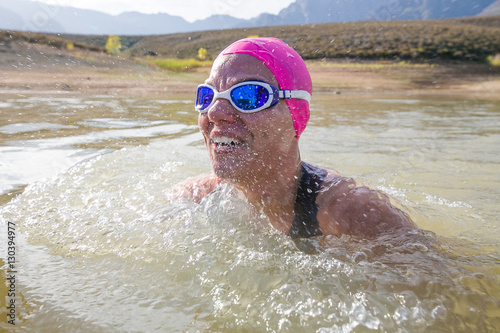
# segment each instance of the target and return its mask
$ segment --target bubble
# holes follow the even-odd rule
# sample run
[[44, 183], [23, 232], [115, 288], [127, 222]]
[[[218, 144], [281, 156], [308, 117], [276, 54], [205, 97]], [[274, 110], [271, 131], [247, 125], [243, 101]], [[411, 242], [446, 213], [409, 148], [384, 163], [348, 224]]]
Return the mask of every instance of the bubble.
[[443, 320], [446, 319], [447, 315], [447, 310], [444, 306], [440, 305], [438, 305], [433, 309], [431, 314], [434, 319], [439, 319]]
[[368, 260], [368, 257], [366, 253], [362, 252], [356, 252], [354, 256], [353, 260], [355, 263], [359, 263], [359, 262]]
[[428, 247], [423, 244], [419, 243], [414, 243], [413, 246], [415, 249], [421, 252], [427, 252], [429, 251]]

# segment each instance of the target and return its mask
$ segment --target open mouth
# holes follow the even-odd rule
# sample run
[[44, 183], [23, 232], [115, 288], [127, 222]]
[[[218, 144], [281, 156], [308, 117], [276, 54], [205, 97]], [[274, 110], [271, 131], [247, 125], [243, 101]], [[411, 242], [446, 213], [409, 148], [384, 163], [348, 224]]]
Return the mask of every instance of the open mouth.
[[219, 137], [211, 139], [211, 144], [215, 145], [215, 149], [222, 152], [230, 151], [236, 149], [240, 147], [244, 144], [244, 142], [236, 139], [222, 136], [223, 137]]

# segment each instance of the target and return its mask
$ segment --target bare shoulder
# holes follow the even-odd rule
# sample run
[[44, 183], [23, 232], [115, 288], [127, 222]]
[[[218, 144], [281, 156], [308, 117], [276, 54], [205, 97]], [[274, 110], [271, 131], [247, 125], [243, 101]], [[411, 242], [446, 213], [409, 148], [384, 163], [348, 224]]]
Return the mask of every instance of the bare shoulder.
[[188, 178], [184, 181], [175, 185], [172, 192], [174, 197], [181, 198], [187, 198], [192, 200], [198, 204], [204, 197], [217, 188], [221, 181], [216, 175], [212, 173], [208, 173]]
[[318, 196], [317, 201], [319, 207], [318, 218], [323, 233], [337, 235], [345, 234], [363, 237], [374, 237], [388, 233], [413, 229], [418, 229], [409, 216], [396, 206], [388, 196], [382, 192], [359, 185], [351, 178], [342, 177], [335, 173], [329, 172], [323, 183], [322, 190]]

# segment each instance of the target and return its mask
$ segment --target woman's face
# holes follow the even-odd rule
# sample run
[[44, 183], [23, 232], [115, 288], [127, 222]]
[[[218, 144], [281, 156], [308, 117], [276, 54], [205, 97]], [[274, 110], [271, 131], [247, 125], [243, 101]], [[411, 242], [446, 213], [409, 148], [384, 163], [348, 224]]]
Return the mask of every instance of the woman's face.
[[[234, 108], [228, 100], [220, 98], [216, 100], [205, 113], [199, 115], [198, 123], [204, 138], [214, 173], [221, 178], [236, 181], [247, 181], [273, 173], [286, 163], [286, 155], [291, 154], [298, 144], [290, 112], [284, 100], [280, 100], [274, 107], [253, 113], [243, 113]], [[278, 83], [271, 71], [259, 60], [249, 55], [243, 54], [232, 54], [218, 57], [214, 63], [211, 73], [205, 83], [214, 87], [220, 92], [226, 91], [237, 83], [254, 80], [266, 82], [279, 88]]]

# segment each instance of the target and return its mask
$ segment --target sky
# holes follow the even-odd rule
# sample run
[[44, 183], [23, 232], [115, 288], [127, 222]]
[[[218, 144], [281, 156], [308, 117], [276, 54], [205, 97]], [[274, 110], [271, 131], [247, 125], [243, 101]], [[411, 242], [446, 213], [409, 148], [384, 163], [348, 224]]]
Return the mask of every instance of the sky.
[[35, 0], [47, 4], [74, 7], [84, 9], [91, 9], [115, 15], [128, 11], [135, 11], [148, 14], [161, 13], [166, 13], [171, 15], [180, 16], [190, 22], [208, 17], [215, 14], [224, 14], [239, 18], [247, 19], [255, 17], [262, 13], [267, 13], [276, 14], [282, 9], [294, 2], [296, 0], [139, 0], [141, 1], [133, 0]]

